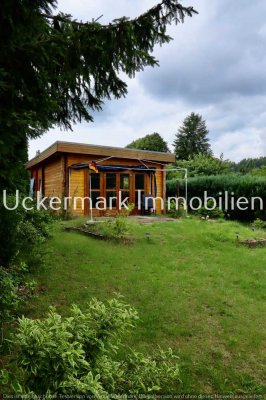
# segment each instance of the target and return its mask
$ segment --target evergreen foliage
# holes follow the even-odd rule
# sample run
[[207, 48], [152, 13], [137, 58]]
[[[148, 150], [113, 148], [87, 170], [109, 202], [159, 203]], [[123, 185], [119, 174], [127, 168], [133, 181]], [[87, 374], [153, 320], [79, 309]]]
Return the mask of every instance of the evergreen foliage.
[[197, 154], [211, 155], [212, 153], [210, 147], [209, 141], [207, 136], [209, 132], [207, 129], [206, 124], [201, 115], [192, 112], [189, 116], [184, 119], [183, 125], [179, 128], [177, 133], [173, 144], [175, 153], [178, 160], [189, 160], [189, 158], [193, 158]]
[[147, 66], [157, 66], [158, 62], [152, 54], [154, 45], [168, 43], [171, 39], [166, 32], [167, 24], [183, 22], [185, 16], [192, 16], [196, 11], [191, 7], [184, 7], [176, 0], [165, 0], [134, 20], [123, 17], [107, 25], [102, 25], [95, 21], [82, 23], [63, 13], [53, 14], [57, 4], [56, 0], [17, 1], [12, 0], [2, 0], [0, 4], [0, 51], [1, 55], [0, 66], [0, 190], [7, 188], [11, 191], [18, 185], [19, 166], [25, 162], [26, 140], [40, 136], [48, 129], [56, 125], [70, 130], [72, 124], [81, 120], [92, 121], [93, 110], [100, 110], [104, 100], [125, 96], [127, 92], [127, 85], [121, 78], [121, 71], [130, 77]]
[[261, 157], [257, 158], [246, 158], [237, 163], [234, 164], [234, 169], [236, 172], [247, 173], [254, 169], [260, 168], [264, 166], [266, 166], [266, 157]]
[[[245, 175], [227, 174], [228, 175], [206, 176], [199, 176], [188, 179], [188, 202], [191, 198], [196, 197], [204, 200], [204, 191], [207, 191], [208, 195], [218, 200], [222, 193], [223, 205], [223, 210], [227, 212], [228, 217], [244, 221], [251, 221], [258, 217], [264, 219], [266, 216], [266, 181], [264, 177], [257, 177], [249, 175]], [[237, 199], [244, 197], [248, 199], [249, 203], [246, 210], [239, 210], [235, 205], [234, 210], [231, 206], [230, 197], [234, 198], [236, 203]], [[167, 181], [167, 196], [176, 196], [176, 179]], [[251, 210], [251, 198], [260, 197], [263, 201], [263, 210], [260, 210], [260, 203], [258, 200], [254, 201], [255, 209]], [[180, 180], [180, 190], [179, 197], [185, 196], [185, 184], [184, 180]], [[227, 191], [229, 199], [228, 206], [226, 209], [224, 192]]]

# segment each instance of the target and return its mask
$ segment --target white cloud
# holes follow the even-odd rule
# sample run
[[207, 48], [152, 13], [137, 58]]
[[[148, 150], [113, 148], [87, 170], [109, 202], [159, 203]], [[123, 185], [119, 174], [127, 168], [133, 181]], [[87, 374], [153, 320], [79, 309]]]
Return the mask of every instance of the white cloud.
[[254, 128], [246, 132], [228, 132], [223, 134], [213, 143], [213, 147], [216, 153], [216, 155], [220, 155], [222, 153], [228, 158], [232, 160], [239, 161], [244, 158], [250, 157], [254, 157], [265, 156], [265, 141], [261, 138], [263, 137], [263, 133]]

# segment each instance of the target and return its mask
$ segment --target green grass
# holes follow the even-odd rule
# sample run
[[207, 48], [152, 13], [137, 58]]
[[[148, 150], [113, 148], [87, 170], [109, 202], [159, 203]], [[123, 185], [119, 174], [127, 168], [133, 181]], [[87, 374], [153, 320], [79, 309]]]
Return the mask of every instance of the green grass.
[[[247, 227], [231, 222], [208, 222], [192, 219], [173, 222], [165, 222], [144, 226], [133, 224], [132, 228], [135, 240], [133, 245], [123, 245], [112, 242], [102, 242], [77, 233], [63, 232], [63, 225], [79, 224], [81, 220], [56, 224], [52, 238], [46, 244], [45, 266], [35, 276], [39, 283], [40, 293], [27, 307], [24, 311], [27, 316], [33, 318], [45, 316], [49, 305], [57, 305], [58, 311], [66, 315], [71, 304], [76, 303], [84, 307], [92, 296], [102, 299], [111, 298], [116, 291], [122, 294], [127, 302], [135, 306], [139, 313], [140, 321], [137, 330], [127, 337], [127, 344], [145, 352], [152, 353], [158, 345], [164, 348], [172, 347], [180, 358], [181, 376], [182, 382], [177, 389], [177, 393], [262, 393], [264, 376], [263, 365], [264, 356], [263, 350], [265, 306], [265, 278], [266, 248], [249, 249], [237, 243], [235, 233], [240, 232], [240, 238], [254, 237], [254, 233]], [[150, 232], [150, 241], [145, 235]]]

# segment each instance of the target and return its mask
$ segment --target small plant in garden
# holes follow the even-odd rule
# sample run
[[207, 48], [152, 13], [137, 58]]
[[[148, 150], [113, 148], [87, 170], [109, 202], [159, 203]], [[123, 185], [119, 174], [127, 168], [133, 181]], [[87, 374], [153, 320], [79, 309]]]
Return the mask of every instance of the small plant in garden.
[[259, 219], [258, 217], [253, 223], [254, 228], [261, 229], [266, 229], [266, 221]]
[[210, 199], [207, 203], [207, 208], [203, 207], [196, 211], [195, 210], [195, 214], [205, 218], [208, 219], [208, 218], [215, 219], [224, 218], [224, 213], [221, 209], [217, 207], [213, 208], [214, 204], [215, 203], [211, 200]]
[[130, 229], [130, 225], [127, 218], [135, 207], [134, 204], [128, 204], [128, 209], [124, 209], [117, 213], [116, 217], [106, 222], [102, 227], [104, 231], [105, 231], [111, 236], [117, 239], [123, 239], [129, 233]]
[[117, 297], [105, 303], [94, 299], [89, 303], [87, 308], [84, 312], [77, 305], [73, 305], [69, 317], [63, 317], [56, 313], [55, 309], [51, 309], [46, 319], [42, 320], [20, 319], [18, 330], [14, 343], [16, 347], [16, 376], [6, 371], [2, 371], [2, 382], [6, 384], [12, 380], [15, 394], [36, 396], [37, 399], [45, 395], [92, 395], [96, 399], [110, 399], [110, 394], [121, 395], [126, 399], [128, 395], [169, 393], [176, 388], [179, 382], [179, 373], [176, 359], [171, 350], [165, 352], [160, 350], [155, 358], [147, 357], [130, 349], [121, 360], [117, 354], [122, 339], [129, 329], [134, 327], [138, 318], [136, 310]]
[[125, 217], [123, 216], [117, 216], [116, 218], [111, 221], [109, 226], [110, 228], [111, 234], [116, 238], [120, 239], [124, 237], [129, 231], [129, 224]]
[[185, 216], [185, 212], [184, 203], [180, 201], [179, 200], [178, 207], [177, 206], [176, 201], [172, 200], [171, 200], [170, 204], [170, 208], [167, 213], [168, 213], [169, 216], [173, 218], [179, 218]]

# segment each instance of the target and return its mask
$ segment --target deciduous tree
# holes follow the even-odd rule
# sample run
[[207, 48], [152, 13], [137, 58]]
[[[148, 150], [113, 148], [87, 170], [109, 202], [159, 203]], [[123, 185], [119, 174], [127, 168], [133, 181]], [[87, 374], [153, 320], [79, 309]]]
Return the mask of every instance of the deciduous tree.
[[216, 158], [209, 154], [205, 155], [201, 154], [196, 154], [194, 157], [187, 160], [180, 161], [178, 164], [179, 167], [186, 168], [188, 169], [188, 177], [200, 176], [204, 176], [219, 175], [226, 174], [232, 171], [232, 164], [229, 160], [224, 160], [221, 158]]
[[161, 136], [159, 133], [152, 133], [154, 134], [149, 134], [142, 138], [140, 138], [132, 142], [125, 147], [130, 148], [132, 148], [145, 150], [163, 152], [169, 152], [169, 149], [167, 143]]

